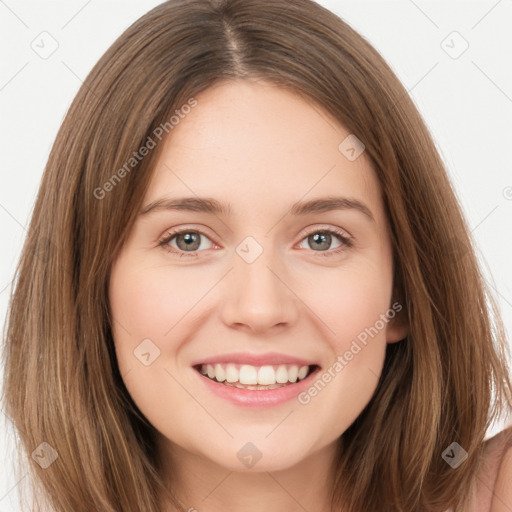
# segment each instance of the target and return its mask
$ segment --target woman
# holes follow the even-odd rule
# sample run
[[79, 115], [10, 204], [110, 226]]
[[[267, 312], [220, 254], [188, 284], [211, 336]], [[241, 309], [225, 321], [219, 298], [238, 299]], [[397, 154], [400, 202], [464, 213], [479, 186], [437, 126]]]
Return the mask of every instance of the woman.
[[512, 474], [510, 428], [484, 442], [488, 427], [512, 406], [505, 334], [497, 309], [479, 270], [465, 221], [431, 137], [407, 93], [379, 54], [338, 17], [309, 0], [266, 2], [260, 0], [184, 1], [164, 2], [128, 28], [93, 68], [68, 112], [49, 157], [17, 275], [5, 343], [5, 402], [46, 503], [57, 511], [283, 510], [338, 511], [499, 511], [512, 506], [507, 484]]

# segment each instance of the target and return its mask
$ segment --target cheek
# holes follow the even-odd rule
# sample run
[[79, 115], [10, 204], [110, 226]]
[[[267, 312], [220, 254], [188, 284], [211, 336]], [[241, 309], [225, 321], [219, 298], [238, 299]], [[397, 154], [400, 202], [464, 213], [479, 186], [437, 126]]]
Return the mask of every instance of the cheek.
[[333, 438], [346, 430], [362, 411], [373, 395], [378, 384], [385, 356], [386, 344], [386, 313], [389, 309], [392, 289], [391, 270], [382, 264], [347, 267], [342, 272], [332, 273], [325, 279], [321, 276], [317, 276], [315, 287], [309, 292], [308, 303], [321, 320], [322, 329], [330, 346], [330, 359], [309, 389], [300, 397], [299, 402], [309, 410], [311, 417], [316, 417], [329, 431]]
[[[349, 349], [353, 340], [358, 339], [364, 340], [365, 334], [370, 339], [369, 330], [373, 334], [372, 338], [381, 340], [385, 339], [385, 326], [382, 322], [381, 315], [385, 315], [390, 306], [392, 287], [392, 281], [390, 277], [390, 270], [383, 265], [368, 265], [354, 267], [327, 273], [319, 273], [297, 294], [305, 298], [304, 302], [315, 314], [317, 324], [325, 334], [333, 350], [338, 354], [342, 354]], [[376, 326], [377, 332], [372, 328]]]
[[132, 344], [140, 343], [144, 338], [151, 338], [164, 352], [173, 348], [169, 346], [173, 339], [172, 330], [194, 307], [210, 286], [210, 280], [199, 275], [182, 271], [174, 272], [166, 266], [151, 267], [140, 265], [127, 259], [116, 262], [111, 274], [109, 295], [113, 319], [114, 339], [119, 340], [125, 340], [129, 338]]
[[200, 280], [191, 280], [187, 272], [171, 272], [167, 266], [151, 267], [140, 264], [133, 258], [121, 257], [112, 268], [109, 290], [109, 297], [112, 316], [112, 330], [118, 366], [129, 394], [140, 410], [155, 427], [168, 425], [169, 405], [185, 414], [195, 405], [177, 382], [183, 379], [178, 375], [178, 381], [174, 380], [175, 370], [175, 359], [183, 341], [178, 334], [182, 335], [182, 329], [190, 320], [189, 315], [194, 306], [211, 285], [208, 279], [202, 281], [201, 290], [196, 287]]
[[[219, 279], [210, 272], [193, 266], [173, 268], [169, 265], [149, 265], [130, 254], [120, 256], [112, 268], [109, 286], [109, 298], [112, 315], [112, 331], [118, 365], [122, 375], [127, 375], [126, 384], [131, 381], [134, 387], [147, 387], [149, 379], [162, 389], [168, 387], [171, 377], [163, 370], [168, 370], [173, 373], [181, 356], [181, 347], [186, 346], [189, 335], [194, 333], [197, 328], [197, 317], [209, 291]], [[138, 391], [133, 389], [134, 395]]]

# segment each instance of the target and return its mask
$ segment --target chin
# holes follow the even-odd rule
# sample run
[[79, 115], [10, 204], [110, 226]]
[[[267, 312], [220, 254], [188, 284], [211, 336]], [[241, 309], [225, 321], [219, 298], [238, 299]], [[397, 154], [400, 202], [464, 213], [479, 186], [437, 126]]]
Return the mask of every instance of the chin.
[[269, 437], [265, 438], [273, 429], [266, 428], [264, 433], [260, 433], [256, 436], [239, 436], [220, 446], [218, 450], [207, 450], [207, 456], [214, 463], [236, 472], [272, 472], [286, 470], [300, 463], [309, 456], [309, 452], [305, 449], [305, 444], [298, 439], [292, 443], [290, 436], [279, 436], [277, 432], [273, 432]]

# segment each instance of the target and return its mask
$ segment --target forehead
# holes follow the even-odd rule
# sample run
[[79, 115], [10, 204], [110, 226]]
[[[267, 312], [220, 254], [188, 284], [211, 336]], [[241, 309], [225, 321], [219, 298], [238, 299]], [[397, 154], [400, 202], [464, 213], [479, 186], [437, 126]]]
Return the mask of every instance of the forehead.
[[182, 116], [164, 141], [164, 147], [156, 164], [144, 205], [163, 196], [207, 196], [232, 205], [231, 211], [240, 214], [257, 211], [282, 210], [285, 205], [326, 195], [341, 195], [361, 200], [370, 205], [377, 218], [383, 214], [379, 185], [375, 173], [364, 152], [351, 162], [342, 151], [344, 142], [351, 134], [326, 112], [313, 102], [295, 93], [265, 81], [238, 80], [215, 85], [195, 96], [197, 105]]

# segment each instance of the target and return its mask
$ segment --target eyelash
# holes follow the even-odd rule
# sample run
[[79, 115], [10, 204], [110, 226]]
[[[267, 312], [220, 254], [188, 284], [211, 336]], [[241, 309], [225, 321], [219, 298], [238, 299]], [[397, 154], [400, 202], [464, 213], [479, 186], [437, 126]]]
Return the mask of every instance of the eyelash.
[[[351, 238], [346, 236], [345, 232], [337, 229], [330, 228], [328, 229], [319, 229], [313, 230], [305, 234], [301, 240], [301, 242], [309, 236], [318, 233], [335, 235], [341, 241], [342, 245], [334, 250], [324, 251], [319, 251], [318, 256], [329, 257], [337, 255], [344, 250], [353, 246], [353, 242]], [[195, 229], [186, 228], [167, 233], [164, 238], [159, 241], [158, 246], [165, 250], [166, 252], [175, 254], [181, 257], [197, 257], [199, 251], [190, 251], [192, 252], [179, 251], [167, 245], [175, 236], [186, 233], [197, 233], [206, 237], [209, 238], [206, 234], [199, 230]]]

